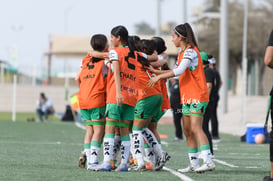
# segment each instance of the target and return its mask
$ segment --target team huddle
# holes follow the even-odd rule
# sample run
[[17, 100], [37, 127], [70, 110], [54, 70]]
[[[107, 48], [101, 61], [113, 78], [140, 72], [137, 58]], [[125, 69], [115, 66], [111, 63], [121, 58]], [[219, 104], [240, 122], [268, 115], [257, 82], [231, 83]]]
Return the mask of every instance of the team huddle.
[[[113, 47], [109, 52], [109, 45], [106, 36], [101, 34], [93, 35], [90, 42], [93, 49], [82, 61], [82, 66], [75, 79], [80, 88], [79, 95], [79, 101], [81, 117], [86, 123], [86, 132], [84, 140], [84, 151], [80, 157], [79, 162], [80, 167], [95, 171], [125, 171], [161, 170], [170, 159], [170, 155], [162, 149], [160, 138], [157, 128], [158, 121], [170, 107], [165, 80], [172, 77], [179, 77], [179, 85], [181, 100], [181, 107], [183, 111], [183, 127], [187, 142], [190, 165], [186, 168], [177, 170], [181, 172], [201, 172], [214, 170], [216, 166], [213, 162], [208, 140], [202, 129], [202, 122], [204, 113], [209, 101], [209, 96], [200, 53], [191, 28], [189, 24], [185, 23], [175, 27], [172, 35], [175, 46], [180, 47], [181, 51], [178, 56], [177, 67], [172, 70], [168, 67], [165, 52], [166, 48], [164, 40], [158, 36], [150, 39], [141, 39], [137, 36], [129, 36], [127, 29], [123, 26], [114, 27], [111, 31], [111, 42]], [[103, 161], [99, 163], [99, 154], [103, 143]], [[203, 164], [199, 166], [199, 158], [203, 158]], [[200, 146], [201, 157], [198, 153], [198, 142]], [[120, 152], [121, 161], [117, 161]]]

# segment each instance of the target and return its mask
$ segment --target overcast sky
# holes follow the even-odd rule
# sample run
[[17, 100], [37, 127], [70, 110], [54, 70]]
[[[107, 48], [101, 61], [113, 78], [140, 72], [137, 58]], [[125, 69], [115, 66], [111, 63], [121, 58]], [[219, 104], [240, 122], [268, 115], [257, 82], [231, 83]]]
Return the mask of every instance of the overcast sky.
[[[17, 47], [18, 51], [18, 65], [20, 71], [24, 70], [30, 72], [33, 66], [40, 67], [43, 62], [42, 57], [43, 53], [48, 50], [49, 34], [62, 34], [62, 33], [81, 35], [90, 35], [96, 33], [100, 33], [109, 34], [112, 27], [122, 24], [128, 28], [130, 35], [135, 33], [134, 25], [143, 21], [149, 23], [152, 27], [156, 27], [156, 0], [11, 0], [5, 1], [1, 0], [0, 13], [0, 26], [1, 30], [0, 39], [0, 59], [5, 60], [11, 60], [11, 47]], [[172, 21], [180, 25], [182, 16], [181, 0], [162, 0], [162, 24]], [[191, 17], [193, 8], [197, 6], [204, 7], [205, 0], [188, 1], [188, 16]], [[63, 71], [62, 60], [53, 62], [54, 71]]]

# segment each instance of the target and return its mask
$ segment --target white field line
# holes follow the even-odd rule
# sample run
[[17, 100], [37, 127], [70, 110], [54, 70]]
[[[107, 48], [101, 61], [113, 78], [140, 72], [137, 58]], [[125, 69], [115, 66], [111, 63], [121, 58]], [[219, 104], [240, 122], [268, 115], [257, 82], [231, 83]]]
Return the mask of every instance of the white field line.
[[257, 169], [259, 167], [255, 166], [248, 166], [244, 168], [254, 169]]
[[59, 141], [53, 142], [35, 142], [19, 141], [1, 141], [0, 139], [0, 144], [24, 144], [39, 145], [58, 145], [62, 144], [69, 145], [81, 145], [83, 144], [75, 143], [64, 143]]
[[[167, 171], [174, 175], [178, 177], [183, 181], [195, 181], [185, 175], [172, 169], [165, 167], [163, 167], [163, 170]], [[144, 160], [147, 162], [150, 160], [145, 156], [144, 155]]]
[[180, 178], [180, 180], [185, 181], [194, 181], [194, 180], [181, 173], [169, 168], [165, 167], [163, 167], [163, 170], [167, 171]]
[[233, 168], [237, 168], [240, 167], [232, 164], [230, 164], [224, 161], [216, 159], [214, 159], [212, 160], [220, 164]]
[[76, 127], [80, 128], [81, 129], [86, 130], [86, 127], [80, 123], [76, 121], [75, 123]]
[[161, 144], [164, 145], [166, 145], [168, 148], [168, 142], [164, 141], [161, 140]]

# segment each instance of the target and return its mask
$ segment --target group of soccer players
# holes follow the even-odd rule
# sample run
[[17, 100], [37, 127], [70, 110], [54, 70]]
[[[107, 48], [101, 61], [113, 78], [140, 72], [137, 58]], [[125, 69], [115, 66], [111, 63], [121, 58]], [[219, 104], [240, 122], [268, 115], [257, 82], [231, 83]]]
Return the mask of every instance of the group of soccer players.
[[[159, 134], [157, 131], [157, 123], [166, 110], [170, 108], [165, 81], [167, 78], [179, 76], [179, 84], [183, 114], [183, 126], [185, 135], [187, 140], [188, 152], [190, 163], [188, 167], [184, 169], [177, 169], [181, 172], [203, 172], [215, 169], [207, 138], [202, 129], [202, 121], [205, 110], [209, 100], [208, 92], [202, 62], [197, 44], [195, 40], [193, 32], [189, 24], [185, 23], [175, 27], [173, 31], [173, 42], [176, 47], [180, 47], [181, 51], [178, 56], [178, 66], [172, 70], [168, 68], [165, 53], [166, 47], [163, 39], [159, 37], [154, 37], [149, 40], [145, 39], [141, 39], [137, 36], [129, 36], [127, 29], [123, 26], [116, 26], [111, 31], [111, 42], [113, 47], [109, 52], [109, 45], [105, 35], [99, 34], [92, 36], [90, 43], [93, 49], [82, 61], [82, 66], [76, 78], [76, 80], [80, 88], [79, 95], [80, 112], [83, 120], [86, 121], [86, 134], [84, 140], [84, 154], [80, 157], [79, 166], [84, 168], [86, 166], [88, 170], [101, 171], [127, 171], [129, 170], [140, 171], [148, 169], [160, 170], [170, 158], [167, 152], [163, 151], [161, 146]], [[98, 156], [103, 142], [103, 161], [99, 163]], [[198, 147], [199, 142], [203, 164], [199, 166]], [[134, 159], [132, 168], [128, 168], [128, 163]], [[121, 157], [120, 163], [116, 161], [120, 151]]]

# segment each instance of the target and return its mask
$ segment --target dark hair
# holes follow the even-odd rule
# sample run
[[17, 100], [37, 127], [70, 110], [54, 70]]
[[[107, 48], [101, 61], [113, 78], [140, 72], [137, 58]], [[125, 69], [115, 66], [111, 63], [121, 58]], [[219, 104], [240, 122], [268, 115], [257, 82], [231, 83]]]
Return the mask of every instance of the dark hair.
[[[140, 40], [137, 47], [138, 47], [138, 50], [144, 53], [149, 55], [153, 54], [154, 50], [155, 52], [156, 46], [156, 45], [154, 41], [152, 40], [151, 40], [144, 39]], [[145, 65], [146, 67], [150, 66], [150, 62], [145, 58], [142, 56], [141, 56], [138, 54], [137, 60], [142, 64], [142, 68], [145, 69]]]
[[42, 99], [47, 100], [46, 96], [45, 95], [42, 91], [40, 94], [40, 95]]
[[120, 36], [121, 41], [123, 45], [127, 45], [128, 43], [128, 32], [126, 28], [124, 26], [120, 25], [115, 27], [111, 30], [111, 34], [116, 37]]
[[149, 55], [153, 54], [156, 49], [156, 43], [152, 40], [142, 39], [141, 41], [140, 39], [140, 44], [139, 48], [140, 47], [142, 52], [147, 54]]
[[209, 54], [208, 55], [208, 59], [214, 58], [213, 57], [213, 56]]
[[104, 50], [107, 43], [107, 37], [105, 35], [101, 34], [97, 34], [93, 35], [90, 41], [90, 44], [94, 50], [98, 51], [102, 51]]
[[154, 37], [151, 39], [155, 42], [156, 46], [156, 50], [158, 54], [160, 54], [164, 52], [167, 48], [165, 44], [165, 41], [160, 37]]
[[136, 51], [140, 51], [141, 52], [142, 50], [141, 41], [139, 37], [137, 36], [129, 36], [128, 40], [128, 44], [130, 52], [129, 51], [128, 57], [136, 58], [136, 60], [142, 64], [142, 67], [144, 70], [145, 66], [149, 66], [150, 64], [148, 60], [142, 56], [141, 57], [138, 53], [137, 56], [138, 57], [135, 57], [135, 53]]
[[[93, 35], [90, 41], [90, 45], [91, 45], [93, 49], [100, 52], [104, 50], [106, 46], [107, 42], [107, 37], [105, 35], [101, 34], [96, 34], [94, 35]], [[102, 60], [102, 59], [94, 57], [91, 58], [92, 63], [97, 62], [101, 60]]]
[[198, 46], [193, 32], [191, 26], [187, 23], [183, 24], [181, 24], [176, 26], [174, 29], [174, 31], [177, 35], [182, 37], [187, 44], [190, 44], [191, 48], [196, 47], [198, 48]]
[[128, 46], [130, 51], [128, 55], [130, 57], [135, 58], [135, 53], [133, 52], [137, 51], [140, 51], [139, 44], [140, 39], [139, 36], [129, 36], [128, 41]]

